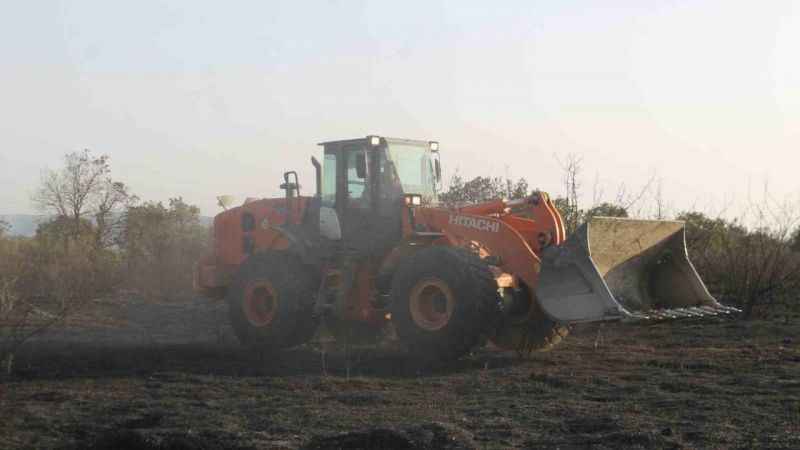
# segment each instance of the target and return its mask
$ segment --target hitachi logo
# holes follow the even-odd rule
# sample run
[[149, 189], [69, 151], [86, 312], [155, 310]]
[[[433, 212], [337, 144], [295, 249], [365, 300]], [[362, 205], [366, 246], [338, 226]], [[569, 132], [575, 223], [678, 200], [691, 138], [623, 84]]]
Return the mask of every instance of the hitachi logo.
[[500, 223], [496, 221], [488, 219], [480, 219], [473, 217], [457, 215], [449, 215], [449, 223], [452, 225], [456, 225], [464, 227], [476, 229], [482, 231], [486, 231], [498, 233], [500, 229]]

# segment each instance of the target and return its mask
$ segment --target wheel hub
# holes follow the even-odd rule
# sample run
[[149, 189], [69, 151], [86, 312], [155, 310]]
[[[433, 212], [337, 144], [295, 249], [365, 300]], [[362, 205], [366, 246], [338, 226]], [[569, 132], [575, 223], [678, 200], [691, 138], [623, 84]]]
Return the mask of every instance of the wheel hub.
[[244, 312], [247, 319], [253, 326], [260, 327], [268, 326], [274, 318], [277, 308], [277, 296], [274, 289], [270, 283], [265, 281], [261, 281], [251, 284], [247, 289], [245, 295], [245, 300], [243, 306]]
[[435, 331], [444, 327], [448, 324], [453, 313], [455, 302], [455, 298], [449, 286], [441, 280], [432, 278], [420, 281], [412, 290], [410, 295], [409, 306], [411, 316], [416, 325], [429, 331]]

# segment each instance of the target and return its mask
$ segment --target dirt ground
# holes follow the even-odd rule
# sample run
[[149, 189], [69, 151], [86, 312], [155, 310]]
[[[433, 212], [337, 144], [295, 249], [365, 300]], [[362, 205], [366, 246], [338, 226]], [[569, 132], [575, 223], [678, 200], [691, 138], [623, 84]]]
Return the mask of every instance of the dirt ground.
[[800, 448], [800, 325], [781, 322], [680, 322], [647, 326], [604, 325], [578, 329], [553, 351], [521, 359], [513, 354], [483, 349], [458, 362], [439, 367], [422, 367], [397, 348], [374, 347], [345, 349], [315, 344], [274, 355], [258, 355], [241, 348], [232, 336], [224, 306], [202, 301], [173, 304], [153, 304], [131, 299], [97, 301], [90, 313], [28, 344], [17, 358], [15, 374], [0, 383], [0, 448], [130, 448], [173, 449], [312, 448]]

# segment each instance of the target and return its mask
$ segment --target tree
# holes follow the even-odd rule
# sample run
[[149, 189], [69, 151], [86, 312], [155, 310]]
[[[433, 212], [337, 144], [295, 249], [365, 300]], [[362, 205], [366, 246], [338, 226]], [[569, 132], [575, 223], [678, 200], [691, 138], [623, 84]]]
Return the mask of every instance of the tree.
[[559, 197], [554, 200], [554, 205], [561, 215], [564, 221], [568, 236], [575, 231], [579, 226], [593, 217], [597, 216], [612, 217], [629, 217], [627, 209], [617, 204], [607, 202], [603, 202], [587, 210], [578, 209], [576, 200], [570, 200], [564, 197]]
[[0, 324], [0, 359], [4, 360], [7, 373], [12, 369], [14, 354], [25, 341], [62, 321], [92, 300], [113, 290], [119, 283], [119, 255], [114, 246], [115, 228], [119, 222], [123, 208], [136, 200], [123, 183], [112, 180], [107, 156], [94, 157], [89, 150], [66, 154], [62, 169], [43, 172], [40, 186], [33, 196], [34, 204], [51, 218], [38, 226], [35, 238], [8, 238], [4, 236], [5, 228], [0, 233]]
[[96, 201], [96, 205], [94, 211], [94, 218], [96, 226], [95, 237], [95, 242], [98, 247], [107, 247], [117, 242], [124, 219], [122, 211], [125, 207], [130, 206], [139, 200], [138, 198], [130, 193], [126, 185], [120, 182], [107, 179], [106, 182], [101, 184]]
[[595, 216], [612, 217], [617, 217], [624, 218], [628, 217], [627, 209], [621, 206], [606, 202], [604, 202], [591, 208], [583, 214], [583, 220], [585, 221]]
[[47, 170], [43, 173], [40, 185], [33, 197], [34, 204], [41, 210], [55, 217], [67, 218], [71, 226], [61, 229], [65, 233], [64, 238], [65, 246], [70, 239], [77, 239], [83, 235], [85, 220], [92, 220], [95, 245], [97, 249], [110, 247], [113, 243], [113, 235], [120, 223], [122, 209], [136, 201], [136, 197], [130, 193], [126, 185], [111, 178], [109, 159], [107, 155], [95, 156], [87, 149], [80, 152], [75, 152], [65, 155], [63, 167], [59, 170]]
[[735, 231], [739, 234], [744, 234], [745, 230], [730, 223], [721, 218], [711, 218], [703, 213], [694, 211], [687, 211], [679, 214], [675, 219], [686, 222], [686, 239], [687, 247], [692, 255], [699, 255], [704, 258], [714, 258], [715, 256], [710, 256], [710, 252], [717, 250], [721, 244], [721, 240], [724, 233]]
[[553, 202], [556, 208], [561, 215], [565, 225], [566, 231], [568, 236], [576, 230], [579, 225], [583, 222], [583, 211], [579, 210], [573, 205], [571, 201], [564, 197], [558, 197], [553, 200]]
[[521, 199], [527, 197], [530, 193], [529, 184], [525, 178], [519, 178], [515, 184], [510, 179], [506, 179], [507, 189], [508, 194], [507, 199]]
[[35, 239], [26, 240], [20, 269], [15, 284], [19, 301], [43, 310], [57, 308], [49, 315], [61, 319], [75, 312], [89, 301], [110, 292], [118, 285], [120, 278], [118, 254], [113, 251], [112, 231], [120, 213], [122, 205], [135, 200], [125, 185], [111, 179], [108, 156], [96, 157], [88, 150], [65, 155], [63, 168], [56, 170], [43, 171], [40, 185], [33, 197], [34, 204], [41, 210], [49, 214], [51, 218], [38, 226]]
[[1, 219], [0, 220], [0, 238], [4, 237], [8, 232], [11, 228], [9, 223]]
[[93, 242], [95, 234], [95, 227], [87, 218], [81, 218], [76, 229], [76, 224], [72, 218], [64, 216], [55, 216], [49, 220], [41, 223], [37, 227], [36, 232], [34, 237], [40, 244], [48, 246], [63, 240], [65, 236], [68, 236], [71, 242], [76, 243], [78, 242], [85, 243]]
[[455, 206], [467, 204], [474, 204], [492, 200], [504, 198], [509, 199], [516, 199], [523, 198], [529, 195], [529, 184], [523, 177], [514, 182], [510, 179], [505, 179], [498, 177], [488, 177], [478, 176], [468, 181], [464, 181], [460, 174], [455, 174], [452, 179], [447, 192], [440, 194], [440, 200], [450, 206]]
[[790, 239], [790, 249], [795, 252], [800, 252], [800, 227], [799, 227], [795, 229], [795, 230], [792, 234], [791, 238]]
[[150, 297], [169, 298], [192, 293], [193, 264], [206, 252], [208, 240], [208, 230], [200, 221], [200, 212], [198, 207], [186, 203], [180, 198], [172, 198], [166, 208], [161, 202], [147, 202], [141, 205], [128, 208], [125, 217], [125, 223], [121, 241], [129, 277], [128, 282]]
[[564, 220], [567, 235], [572, 234], [578, 227], [583, 219], [583, 214], [579, 206], [580, 177], [582, 158], [577, 155], [571, 153], [566, 156], [565, 161], [558, 160], [563, 172], [562, 181], [564, 188], [564, 197], [556, 198], [555, 203]]

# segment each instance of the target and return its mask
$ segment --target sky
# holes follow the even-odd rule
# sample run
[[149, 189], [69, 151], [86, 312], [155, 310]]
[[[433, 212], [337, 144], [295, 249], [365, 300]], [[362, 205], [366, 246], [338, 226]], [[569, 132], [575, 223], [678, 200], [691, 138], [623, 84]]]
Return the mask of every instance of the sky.
[[278, 196], [282, 172], [297, 169], [307, 193], [314, 189], [310, 156], [320, 154], [319, 142], [374, 134], [440, 141], [445, 175], [525, 177], [532, 186], [559, 196], [563, 191], [561, 164], [570, 153], [581, 158], [583, 201], [613, 200], [623, 185], [630, 194], [657, 178], [666, 206], [675, 212], [691, 208], [715, 213], [738, 208], [767, 188], [774, 199], [800, 198], [800, 3], [792, 1], [501, 1], [227, 1], [0, 1], [0, 214], [36, 212], [30, 199], [44, 169], [60, 167], [64, 153], [87, 148], [110, 157], [114, 177], [126, 183], [145, 201], [181, 196], [210, 216], [220, 211], [214, 198], [224, 193], [238, 198]]

